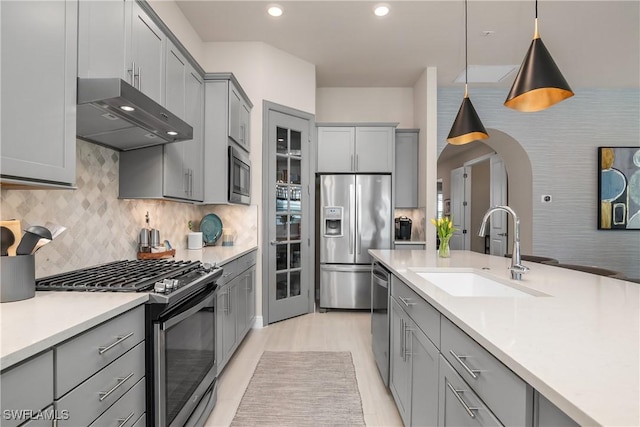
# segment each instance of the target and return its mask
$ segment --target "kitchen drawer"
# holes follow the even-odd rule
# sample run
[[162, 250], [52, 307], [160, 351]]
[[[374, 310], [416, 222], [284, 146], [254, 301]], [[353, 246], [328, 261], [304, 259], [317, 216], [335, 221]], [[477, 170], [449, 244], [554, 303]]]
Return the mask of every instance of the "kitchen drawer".
[[238, 273], [240, 273], [247, 270], [248, 269], [252, 266], [256, 264], [257, 251], [253, 251], [241, 257], [237, 260], [238, 262]]
[[447, 319], [443, 317], [442, 321], [441, 352], [451, 365], [505, 425], [530, 426], [532, 421], [533, 405], [533, 389], [519, 377], [456, 326]]
[[[20, 427], [56, 427], [53, 420], [56, 416], [61, 417], [66, 416], [63, 414], [55, 413], [53, 405], [48, 406], [50, 407], [45, 408], [42, 412], [38, 412], [37, 414], [33, 414], [35, 418], [21, 425]], [[3, 426], [5, 425], [4, 418], [3, 419]]]
[[146, 427], [146, 414], [142, 414], [142, 416], [136, 421], [132, 427]]
[[398, 278], [394, 274], [391, 277], [391, 294], [405, 310], [409, 316], [413, 319], [418, 326], [437, 347], [440, 348], [440, 313]]
[[238, 260], [234, 260], [222, 265], [223, 270], [223, 274], [217, 281], [218, 286], [223, 286], [235, 277], [239, 273], [238, 269], [239, 267]]
[[145, 412], [145, 380], [143, 378], [123, 396], [97, 419], [89, 427], [132, 427], [137, 421]]
[[[448, 427], [503, 426], [487, 406], [467, 384], [441, 355], [439, 359], [439, 391], [438, 426]], [[524, 426], [524, 424], [506, 424], [511, 425]]]
[[50, 405], [53, 401], [53, 352], [49, 351], [1, 373], [0, 379], [2, 386], [2, 397], [1, 401], [2, 417], [2, 426], [18, 426], [25, 418], [20, 419], [19, 415], [9, 416], [4, 412], [10, 410], [28, 410], [39, 411]]
[[69, 411], [69, 419], [58, 422], [58, 426], [64, 426], [75, 427], [81, 425], [88, 425], [119, 399], [133, 386], [144, 377], [145, 373], [144, 357], [145, 353], [145, 343], [142, 342], [108, 366], [70, 392], [57, 402], [57, 408]]
[[104, 323], [70, 340], [56, 348], [56, 371], [55, 398], [58, 399], [89, 377], [119, 357], [145, 338], [144, 305], [130, 311]]

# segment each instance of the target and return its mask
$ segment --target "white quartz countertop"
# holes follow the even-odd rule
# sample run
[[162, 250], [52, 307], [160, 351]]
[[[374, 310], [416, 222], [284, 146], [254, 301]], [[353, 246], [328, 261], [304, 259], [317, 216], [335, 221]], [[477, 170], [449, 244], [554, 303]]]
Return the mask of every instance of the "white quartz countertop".
[[0, 304], [0, 369], [5, 369], [27, 358], [37, 354], [82, 332], [146, 302], [149, 296], [144, 293], [118, 293], [60, 292], [36, 292], [36, 297], [25, 300]]
[[[61, 292], [36, 292], [35, 297], [25, 300], [0, 304], [0, 369], [2, 370], [20, 362], [141, 304], [147, 303], [148, 297], [147, 293], [121, 293]], [[240, 246], [225, 247], [219, 246], [207, 247], [201, 250], [177, 250], [175, 259], [209, 262], [222, 265], [256, 249], [256, 245]]]
[[[581, 425], [640, 426], [640, 284], [531, 262], [523, 262], [530, 268], [521, 281], [511, 280], [509, 270], [511, 259], [465, 251], [451, 251], [451, 258], [438, 259], [436, 251], [402, 250], [370, 250], [371, 254], [410, 286], [420, 295], [539, 392]], [[461, 271], [474, 271], [508, 284], [549, 296], [519, 297], [454, 297], [418, 275], [419, 271]]]

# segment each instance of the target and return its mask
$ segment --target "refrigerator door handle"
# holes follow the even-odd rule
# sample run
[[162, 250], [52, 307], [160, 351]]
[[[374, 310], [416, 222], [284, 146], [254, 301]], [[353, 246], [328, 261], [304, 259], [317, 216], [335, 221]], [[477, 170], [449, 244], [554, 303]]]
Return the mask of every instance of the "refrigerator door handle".
[[361, 253], [362, 241], [361, 233], [360, 229], [360, 225], [362, 221], [361, 215], [362, 209], [362, 185], [358, 184], [356, 190], [356, 247], [356, 251], [358, 255]]
[[321, 270], [325, 271], [338, 272], [370, 272], [372, 267], [369, 265], [363, 264], [365, 265], [345, 264], [347, 265], [333, 264], [321, 264]]
[[355, 208], [354, 193], [354, 187], [352, 183], [349, 186], [349, 245], [349, 254], [354, 255], [354, 234], [356, 230], [354, 208]]

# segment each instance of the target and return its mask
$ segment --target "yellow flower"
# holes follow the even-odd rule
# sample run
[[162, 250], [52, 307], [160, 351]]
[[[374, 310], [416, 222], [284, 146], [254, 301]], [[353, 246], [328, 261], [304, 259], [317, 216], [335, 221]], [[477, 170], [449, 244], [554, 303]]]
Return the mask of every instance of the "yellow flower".
[[436, 227], [437, 233], [440, 239], [450, 238], [456, 230], [453, 226], [452, 220], [448, 217], [441, 217], [436, 220], [431, 218], [430, 222]]

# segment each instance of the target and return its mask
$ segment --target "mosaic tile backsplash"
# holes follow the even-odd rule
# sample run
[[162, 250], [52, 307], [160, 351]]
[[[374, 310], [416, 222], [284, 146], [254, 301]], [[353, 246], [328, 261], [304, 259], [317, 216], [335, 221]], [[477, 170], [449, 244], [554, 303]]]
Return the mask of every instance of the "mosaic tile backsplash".
[[236, 233], [236, 244], [257, 244], [257, 206], [215, 205], [200, 206], [191, 204], [157, 200], [118, 200], [119, 153], [111, 149], [77, 140], [77, 190], [19, 190], [2, 188], [0, 198], [0, 215], [2, 219], [20, 219], [24, 229], [29, 225], [41, 225], [48, 221], [65, 226], [67, 230], [52, 242], [40, 249], [36, 254], [36, 276], [40, 277], [111, 261], [136, 258], [137, 240], [140, 229], [145, 226], [145, 214], [149, 212], [149, 226], [160, 230], [161, 241], [167, 239], [175, 248], [185, 248], [189, 220], [197, 228], [202, 217], [210, 212], [220, 216], [225, 231], [233, 229]]

